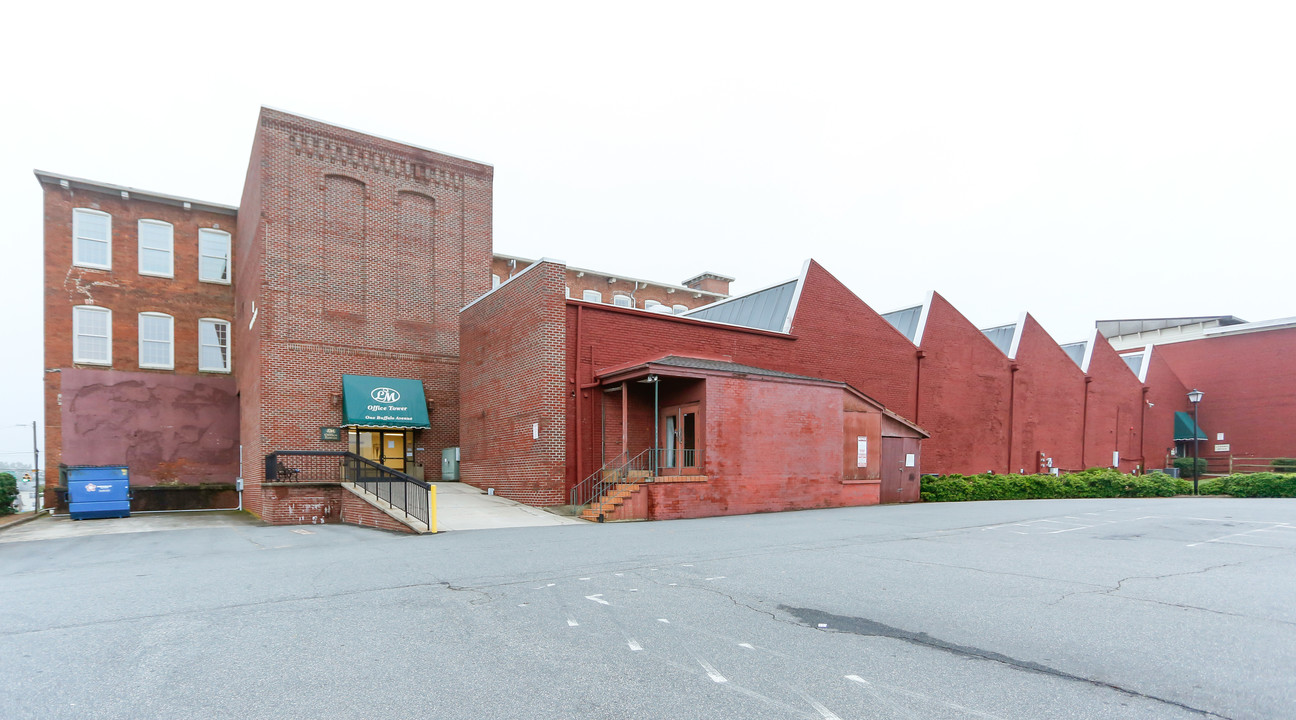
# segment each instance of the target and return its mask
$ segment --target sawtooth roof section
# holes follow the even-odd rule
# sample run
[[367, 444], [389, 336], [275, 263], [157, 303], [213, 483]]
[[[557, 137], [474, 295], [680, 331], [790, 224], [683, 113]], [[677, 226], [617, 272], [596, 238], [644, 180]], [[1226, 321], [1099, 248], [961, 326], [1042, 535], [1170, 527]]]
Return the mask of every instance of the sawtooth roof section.
[[686, 317], [781, 333], [785, 331], [785, 324], [799, 280], [790, 281], [745, 295], [710, 304], [685, 313]]
[[1006, 355], [1009, 355], [1016, 329], [1016, 323], [992, 328], [982, 329], [981, 332]]
[[1218, 327], [1243, 324], [1246, 322], [1235, 316], [1210, 316], [1167, 318], [1126, 319], [1114, 320], [1099, 320], [1094, 325], [1105, 338], [1117, 337], [1151, 331], [1218, 321]]
[[894, 311], [882, 315], [882, 317], [912, 342], [915, 342], [920, 318], [923, 309], [922, 305], [912, 307]]
[[1078, 342], [1060, 345], [1060, 347], [1076, 364], [1083, 369], [1084, 355], [1085, 357], [1087, 342]]

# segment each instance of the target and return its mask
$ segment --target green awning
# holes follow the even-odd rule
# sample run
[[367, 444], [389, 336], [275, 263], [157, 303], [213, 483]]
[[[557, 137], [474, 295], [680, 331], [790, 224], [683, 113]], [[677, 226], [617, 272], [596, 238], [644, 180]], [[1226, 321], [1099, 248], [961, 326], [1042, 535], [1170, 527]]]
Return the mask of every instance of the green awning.
[[344, 425], [351, 426], [403, 428], [430, 428], [423, 386], [421, 380], [369, 376], [343, 375]]
[[1174, 436], [1174, 441], [1183, 441], [1196, 439], [1201, 440], [1208, 440], [1207, 435], [1194, 423], [1192, 415], [1188, 412], [1176, 411], [1175, 415]]

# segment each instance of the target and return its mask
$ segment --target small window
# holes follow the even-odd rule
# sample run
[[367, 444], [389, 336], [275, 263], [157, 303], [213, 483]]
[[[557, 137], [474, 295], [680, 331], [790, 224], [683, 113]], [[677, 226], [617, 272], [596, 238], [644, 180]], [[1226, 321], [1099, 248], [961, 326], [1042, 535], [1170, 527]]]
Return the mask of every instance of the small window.
[[672, 308], [675, 314], [682, 314], [688, 311], [689, 309], [687, 305], [679, 304], [673, 304]]
[[634, 300], [628, 296], [619, 294], [613, 297], [614, 306], [622, 307], [634, 307]]
[[602, 296], [601, 292], [594, 290], [583, 290], [582, 300], [589, 302], [595, 302], [602, 303]]
[[111, 216], [103, 212], [82, 208], [78, 208], [73, 211], [74, 256], [73, 263], [80, 266], [104, 269], [111, 269]]
[[492, 289], [498, 288], [501, 284], [501, 276], [494, 274], [492, 274]]
[[649, 299], [644, 301], [644, 308], [650, 310], [663, 304], [658, 301]]
[[75, 306], [73, 310], [73, 362], [80, 363], [111, 365], [111, 313], [110, 309], [94, 306]]
[[138, 223], [139, 257], [139, 274], [171, 278], [174, 274], [173, 259], [173, 226], [169, 223], [155, 220], [141, 219]]
[[214, 229], [202, 228], [199, 232], [199, 279], [203, 281], [229, 284], [231, 280], [230, 263], [230, 233]]
[[199, 370], [211, 372], [230, 372], [229, 336], [230, 328], [230, 322], [217, 319], [204, 319], [199, 320]]
[[169, 314], [151, 313], [139, 313], [139, 367], [144, 368], [169, 369], [174, 368], [173, 347], [173, 319]]

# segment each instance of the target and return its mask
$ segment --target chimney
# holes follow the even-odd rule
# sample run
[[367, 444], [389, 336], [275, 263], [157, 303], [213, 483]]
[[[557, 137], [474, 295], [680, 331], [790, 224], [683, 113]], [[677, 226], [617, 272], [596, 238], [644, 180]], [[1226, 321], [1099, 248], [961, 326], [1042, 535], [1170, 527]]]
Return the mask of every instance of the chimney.
[[710, 272], [705, 272], [682, 282], [683, 286], [692, 289], [729, 296], [729, 286], [734, 278]]

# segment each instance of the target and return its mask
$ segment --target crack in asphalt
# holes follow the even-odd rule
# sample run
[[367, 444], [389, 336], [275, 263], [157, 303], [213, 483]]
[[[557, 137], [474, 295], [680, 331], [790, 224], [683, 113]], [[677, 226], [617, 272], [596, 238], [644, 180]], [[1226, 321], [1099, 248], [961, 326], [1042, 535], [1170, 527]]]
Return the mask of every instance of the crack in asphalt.
[[166, 612], [117, 617], [80, 623], [73, 623], [12, 632], [0, 632], [0, 638], [5, 638], [65, 630], [181, 616], [269, 606], [351, 596], [356, 596], [396, 590], [441, 587], [453, 591], [475, 592], [483, 596], [485, 600], [468, 601], [474, 605], [492, 600], [490, 595], [476, 588], [456, 586], [444, 581], [425, 582], [369, 588], [311, 595], [272, 599], [243, 603], [236, 603], [209, 607], [182, 609]]
[[1080, 682], [1117, 691], [1123, 694], [1172, 706], [1208, 717], [1229, 720], [1226, 716], [1180, 702], [1132, 690], [1106, 681], [1083, 677], [1031, 661], [1017, 659], [997, 652], [940, 640], [925, 633], [908, 631], [864, 618], [837, 615], [813, 609], [779, 605], [780, 609], [798, 619], [801, 625], [826, 632], [845, 633], [864, 636], [889, 638], [962, 656], [1000, 663], [1020, 670], [1042, 674], [1066, 680]]
[[1270, 622], [1285, 625], [1296, 625], [1296, 622], [1274, 618], [1237, 613], [1180, 603], [1176, 603], [1148, 598], [1114, 595], [1122, 590], [1125, 583], [1134, 580], [1159, 580], [1176, 577], [1201, 574], [1218, 569], [1239, 566], [1276, 556], [1276, 554], [1261, 558], [1255, 558], [1229, 563], [1218, 564], [1195, 570], [1151, 576], [1137, 575], [1119, 579], [1114, 586], [1105, 586], [1100, 589], [1090, 590], [1079, 590], [1063, 594], [1056, 601], [1044, 603], [1049, 606], [1055, 606], [1074, 596], [1081, 595], [1105, 595], [1129, 601], [1143, 602], [1184, 609], [1189, 609], [1219, 615]]

